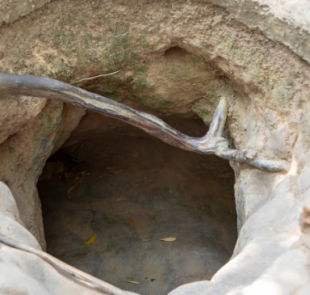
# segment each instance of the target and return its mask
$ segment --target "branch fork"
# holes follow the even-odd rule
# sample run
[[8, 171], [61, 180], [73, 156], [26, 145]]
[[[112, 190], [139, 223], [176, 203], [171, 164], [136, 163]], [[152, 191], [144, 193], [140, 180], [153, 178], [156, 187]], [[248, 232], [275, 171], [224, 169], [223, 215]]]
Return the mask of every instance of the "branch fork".
[[104, 97], [56, 80], [42, 77], [18, 75], [12, 74], [0, 73], [0, 93], [3, 95], [21, 95], [38, 97], [61, 101], [79, 106], [86, 109], [98, 112], [109, 117], [115, 118], [137, 127], [171, 145], [180, 148], [202, 154], [214, 154], [225, 159], [249, 164], [265, 171], [273, 172], [287, 170], [288, 161], [270, 161], [259, 157], [255, 151], [246, 149], [240, 150], [230, 149], [228, 140], [222, 137], [227, 115], [227, 103], [225, 98], [221, 98], [211, 123], [210, 128], [206, 135], [200, 138], [192, 137], [186, 135], [176, 130], [157, 117], [146, 113], [135, 110], [125, 105]]

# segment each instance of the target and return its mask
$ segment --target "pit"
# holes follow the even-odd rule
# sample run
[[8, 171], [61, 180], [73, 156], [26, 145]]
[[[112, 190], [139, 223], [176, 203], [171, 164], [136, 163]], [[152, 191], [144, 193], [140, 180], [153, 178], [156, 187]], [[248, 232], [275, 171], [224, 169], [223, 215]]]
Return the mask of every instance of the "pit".
[[[49, 158], [38, 183], [38, 188], [42, 206], [43, 220], [48, 253], [75, 267], [122, 289], [142, 294], [164, 295], [182, 284], [209, 279], [230, 259], [237, 239], [237, 218], [234, 197], [234, 173], [227, 161], [212, 155], [202, 155], [172, 147], [136, 128], [111, 119], [105, 132], [100, 132], [88, 124], [104, 117], [90, 112], [82, 119], [79, 126], [61, 148]], [[198, 137], [203, 136], [209, 128], [199, 119], [183, 119], [169, 116], [163, 119], [174, 128], [188, 135]]]

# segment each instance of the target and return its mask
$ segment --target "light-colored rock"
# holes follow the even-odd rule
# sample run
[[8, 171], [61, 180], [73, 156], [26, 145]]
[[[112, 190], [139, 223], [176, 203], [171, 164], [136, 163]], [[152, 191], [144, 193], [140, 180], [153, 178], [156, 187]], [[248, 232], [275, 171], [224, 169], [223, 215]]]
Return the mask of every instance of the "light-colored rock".
[[15, 199], [12, 194], [10, 190], [4, 183], [0, 182], [0, 210], [8, 212], [8, 213], [13, 215], [15, 219], [19, 221], [22, 224], [20, 220], [19, 213], [18, 209], [17, 208]]
[[176, 289], [168, 294], [168, 295], [172, 295], [176, 294], [181, 295], [202, 295], [207, 293], [209, 288], [210, 288], [210, 282], [208, 281], [199, 281], [201, 282], [196, 282], [184, 285], [185, 286], [181, 286]]
[[[6, 246], [1, 243], [0, 248], [0, 270], [2, 275], [0, 277], [0, 289], [2, 294], [14, 295], [15, 294], [47, 294], [69, 294], [73, 292], [77, 294], [89, 295], [104, 294], [103, 292], [99, 292], [90, 286], [78, 282], [68, 275], [60, 272], [41, 258], [33, 254], [10, 247]], [[11, 217], [3, 216], [3, 210], [0, 210], [0, 233], [36, 249], [41, 249], [37, 241], [30, 232], [25, 229], [13, 215]], [[7, 208], [7, 210], [13, 211], [18, 214], [18, 210], [14, 203], [12, 194], [6, 185], [0, 182], [0, 188], [1, 204], [3, 209]]]
[[37, 9], [43, 6], [46, 3], [51, 1], [49, 0], [27, 0], [23, 1], [15, 0], [2, 0], [0, 3], [0, 26], [4, 23], [8, 24], [13, 22], [19, 18], [24, 16]]
[[[0, 154], [1, 180], [7, 184], [13, 193], [18, 209], [19, 207], [20, 217], [26, 227], [38, 240], [43, 249], [45, 247], [45, 243], [40, 202], [37, 191], [36, 185], [38, 178], [41, 173], [47, 159], [52, 153], [55, 146], [59, 146], [67, 139], [71, 132], [77, 125], [81, 117], [84, 115], [85, 111], [73, 106], [65, 106], [60, 102], [48, 102], [40, 114], [36, 117], [24, 124], [22, 130], [12, 139], [8, 139], [0, 145]], [[16, 109], [12, 109], [13, 114]]]
[[301, 249], [295, 249], [289, 251], [277, 258], [270, 268], [269, 268], [253, 283], [251, 285], [244, 288], [241, 293], [239, 292], [230, 292], [227, 294], [238, 294], [251, 295], [266, 294], [270, 295], [275, 294], [292, 294], [299, 286], [304, 284], [309, 281], [309, 273], [307, 272], [308, 260], [306, 256]]
[[[35, 8], [20, 9], [17, 5], [8, 15], [4, 9], [0, 14], [0, 22], [12, 23], [0, 26], [0, 71], [47, 76], [70, 82], [108, 72], [125, 69], [112, 78], [77, 84], [137, 108], [163, 116], [170, 115], [193, 118], [200, 116], [207, 125], [219, 96], [226, 96], [229, 103], [227, 132], [233, 145], [237, 148], [255, 149], [259, 155], [271, 159], [287, 160], [291, 165], [289, 171], [282, 173], [266, 173], [244, 164], [231, 163], [236, 175], [235, 194], [238, 217], [239, 237], [232, 259], [208, 282], [195, 283], [177, 288], [171, 294], [281, 294], [309, 294], [309, 232], [300, 230], [299, 221], [305, 205], [310, 200], [309, 179], [310, 164], [309, 77], [310, 9], [308, 1], [270, 1], [262, 0], [240, 1], [141, 1], [106, 1], [80, 1], [74, 6], [72, 1], [55, 1], [13, 23], [20, 16], [25, 15]], [[20, 219], [44, 247], [44, 240], [40, 207], [35, 185], [48, 156], [60, 146], [84, 114], [82, 110], [74, 109], [64, 115], [62, 104], [48, 103], [38, 116], [45, 103], [32, 98], [17, 102], [10, 99], [3, 102], [1, 125], [0, 142], [0, 156], [1, 178], [11, 189], [19, 209]], [[26, 260], [38, 265], [39, 272], [22, 270], [10, 259], [22, 260], [24, 253], [4, 247], [0, 252], [3, 257], [8, 253], [1, 267], [15, 274], [20, 283], [17, 291], [25, 291], [28, 283], [29, 292], [51, 292], [55, 286], [49, 282], [62, 282], [65, 278], [43, 262], [31, 257]], [[84, 140], [87, 134], [112, 130], [117, 126], [94, 114], [87, 114], [71, 139], [71, 144]], [[1, 217], [10, 227], [12, 218], [17, 218], [16, 211], [4, 208]], [[77, 292], [77, 283], [69, 282], [64, 289], [55, 289], [60, 294]], [[48, 269], [50, 280], [33, 280], [43, 269]], [[176, 61], [167, 50], [172, 47], [183, 52]], [[0, 288], [13, 287], [13, 280], [11, 276], [8, 280], [1, 279]], [[70, 124], [64, 122], [72, 114], [73, 118]], [[22, 235], [21, 227], [15, 232]], [[33, 108], [26, 104], [36, 104]]]
[[306, 295], [310, 293], [310, 284], [306, 284], [306, 285], [301, 286], [296, 293], [296, 295]]
[[2, 97], [0, 104], [0, 144], [5, 141], [9, 136], [11, 144], [13, 146], [14, 137], [24, 126], [29, 120], [35, 118], [41, 111], [46, 104], [46, 100], [37, 98], [25, 97]]

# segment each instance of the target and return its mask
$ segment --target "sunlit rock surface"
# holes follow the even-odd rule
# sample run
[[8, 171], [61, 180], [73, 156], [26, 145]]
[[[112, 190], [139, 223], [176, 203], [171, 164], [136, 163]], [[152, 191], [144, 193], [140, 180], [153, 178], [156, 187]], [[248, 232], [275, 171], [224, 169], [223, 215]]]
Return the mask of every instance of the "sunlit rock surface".
[[[303, 208], [309, 198], [309, 63], [309, 5], [307, 1], [249, 1], [245, 4], [228, 1], [129, 1], [52, 1], [37, 9], [44, 1], [25, 2], [25, 6], [19, 7], [17, 1], [1, 1], [4, 8], [0, 14], [0, 71], [51, 77], [70, 83], [104, 73], [120, 71], [113, 76], [80, 82], [76, 85], [156, 115], [195, 119], [199, 116], [208, 126], [219, 98], [224, 95], [229, 103], [226, 133], [232, 147], [253, 149], [266, 158], [287, 160], [291, 165], [289, 171], [278, 173], [263, 172], [244, 164], [230, 163], [235, 172], [235, 194], [239, 233], [238, 239], [232, 259], [215, 274], [210, 281], [199, 282], [177, 288], [172, 294], [309, 294], [308, 247], [308, 231], [302, 232], [299, 224]], [[1, 188], [1, 205], [6, 221], [1, 224], [1, 232], [35, 247], [34, 235], [41, 247], [45, 247], [40, 203], [36, 188], [37, 181], [49, 156], [62, 145], [78, 125], [85, 112], [77, 108], [33, 98], [1, 97], [0, 139], [0, 178], [10, 189], [17, 205], [13, 211], [4, 205], [11, 198], [6, 187]], [[0, 286], [2, 293], [13, 294], [22, 290], [25, 294], [33, 294], [34, 290], [42, 294], [64, 294], [77, 292], [92, 293], [58, 272], [48, 264], [30, 254], [2, 246], [1, 255], [8, 277], [2, 276]], [[85, 130], [89, 133], [114, 129], [114, 125], [87, 112], [85, 120], [70, 138], [72, 144], [83, 138]], [[3, 224], [12, 224], [10, 233]], [[39, 273], [45, 273], [46, 277], [38, 279]], [[304, 216], [303, 229], [307, 222]], [[65, 110], [71, 108], [71, 113]]]

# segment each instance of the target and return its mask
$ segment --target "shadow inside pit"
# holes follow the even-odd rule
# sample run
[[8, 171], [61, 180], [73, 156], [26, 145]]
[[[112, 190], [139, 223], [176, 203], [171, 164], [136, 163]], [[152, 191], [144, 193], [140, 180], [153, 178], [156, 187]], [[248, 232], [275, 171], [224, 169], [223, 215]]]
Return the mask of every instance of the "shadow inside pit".
[[[37, 185], [42, 204], [43, 216], [47, 245], [47, 252], [69, 264], [112, 284], [122, 289], [146, 295], [164, 295], [182, 284], [208, 279], [230, 259], [237, 239], [236, 218], [234, 199], [234, 174], [228, 162], [217, 157], [201, 155], [181, 150], [170, 146], [141, 132], [109, 132], [100, 137], [90, 138], [57, 152], [49, 160]], [[168, 122], [181, 131], [195, 130], [194, 135], [201, 136], [206, 132], [204, 125], [198, 120], [183, 120], [179, 121]], [[95, 233], [97, 237], [92, 244], [88, 245], [83, 241]], [[175, 241], [167, 242], [159, 240], [168, 237], [176, 237]], [[127, 283], [122, 280], [136, 281], [140, 284]], [[69, 195], [68, 190], [73, 187], [77, 183]]]

